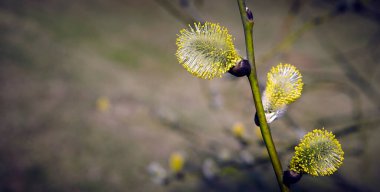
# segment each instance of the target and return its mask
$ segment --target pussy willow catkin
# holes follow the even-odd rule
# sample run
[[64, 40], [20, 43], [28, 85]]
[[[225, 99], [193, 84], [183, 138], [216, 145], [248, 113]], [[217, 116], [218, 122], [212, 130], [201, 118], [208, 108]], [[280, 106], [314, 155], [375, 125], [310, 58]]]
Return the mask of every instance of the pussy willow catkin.
[[343, 158], [344, 153], [339, 142], [332, 133], [326, 130], [322, 129], [316, 129], [304, 136], [299, 145], [295, 147], [295, 154], [292, 158], [290, 164], [290, 170], [295, 171], [299, 173], [307, 173], [314, 176], [321, 176], [330, 175], [336, 171], [340, 167], [343, 162], [344, 156]]
[[232, 36], [229, 34], [227, 29], [215, 23], [206, 22], [205, 24], [195, 23], [193, 27], [189, 26], [189, 29], [182, 29], [179, 34], [176, 43], [178, 48], [176, 54], [178, 60], [184, 67], [188, 71], [195, 76], [205, 79], [212, 79], [216, 77], [220, 77], [232, 67], [236, 65], [241, 59], [234, 47]]
[[265, 90], [262, 97], [263, 104], [265, 113], [266, 113], [268, 124], [274, 120], [280, 116], [286, 110], [286, 106], [291, 103], [298, 99], [301, 95], [303, 87], [302, 76], [296, 67], [290, 64], [280, 64], [270, 70], [267, 75], [267, 81]]

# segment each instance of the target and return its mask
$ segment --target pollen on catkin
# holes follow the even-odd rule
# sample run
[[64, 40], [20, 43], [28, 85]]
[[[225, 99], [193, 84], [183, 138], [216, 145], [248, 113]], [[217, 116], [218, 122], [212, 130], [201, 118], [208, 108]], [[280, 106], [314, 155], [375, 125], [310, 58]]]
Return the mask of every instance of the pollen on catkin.
[[300, 173], [305, 173], [309, 174], [313, 176], [323, 176], [332, 174], [342, 165], [344, 157], [344, 153], [339, 142], [332, 133], [326, 130], [322, 129], [316, 129], [304, 136], [299, 145], [295, 147], [295, 154], [292, 158], [289, 166], [290, 170]]
[[176, 54], [179, 63], [183, 65], [185, 69], [195, 76], [205, 79], [212, 79], [216, 77], [220, 77], [232, 67], [236, 65], [241, 59], [234, 47], [233, 39], [226, 28], [214, 23], [207, 22], [203, 24], [199, 23], [194, 23], [194, 27], [189, 25], [189, 29], [182, 29], [179, 34], [176, 43], [178, 48]]
[[287, 105], [293, 102], [298, 99], [301, 95], [303, 87], [302, 76], [296, 67], [290, 64], [281, 64], [281, 63], [270, 70], [267, 75], [267, 79], [266, 88], [263, 94], [262, 100], [268, 123], [273, 121], [284, 113]]

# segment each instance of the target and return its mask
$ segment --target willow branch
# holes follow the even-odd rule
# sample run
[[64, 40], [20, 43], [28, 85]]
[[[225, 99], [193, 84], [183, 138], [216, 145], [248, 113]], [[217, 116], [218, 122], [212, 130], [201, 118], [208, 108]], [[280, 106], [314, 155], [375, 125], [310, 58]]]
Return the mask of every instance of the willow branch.
[[251, 72], [248, 77], [249, 82], [250, 84], [254, 102], [256, 109], [260, 125], [261, 132], [274, 170], [281, 191], [289, 191], [288, 187], [283, 184], [283, 172], [281, 164], [279, 159], [277, 153], [271, 134], [270, 129], [267, 123], [263, 106], [261, 99], [261, 97], [256, 70], [254, 51], [254, 46], [252, 33], [253, 25], [254, 24], [252, 18], [248, 18], [246, 10], [245, 1], [243, 0], [237, 0], [242, 21], [244, 29], [247, 55], [247, 59], [251, 65]]

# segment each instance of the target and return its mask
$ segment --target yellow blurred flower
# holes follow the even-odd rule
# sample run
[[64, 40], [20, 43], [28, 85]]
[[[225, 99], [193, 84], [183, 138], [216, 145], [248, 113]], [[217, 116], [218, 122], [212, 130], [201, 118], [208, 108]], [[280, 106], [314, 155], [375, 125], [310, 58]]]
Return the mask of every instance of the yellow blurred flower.
[[184, 158], [183, 154], [182, 154], [178, 152], [175, 152], [171, 154], [169, 160], [169, 167], [172, 172], [176, 174], [181, 172], [183, 170], [185, 162], [185, 158]]
[[238, 122], [234, 124], [232, 128], [232, 133], [236, 138], [240, 138], [241, 139], [245, 137], [246, 132], [245, 127], [242, 123]]
[[108, 98], [106, 97], [99, 97], [96, 102], [96, 107], [98, 111], [104, 112], [109, 110], [110, 106], [110, 102]]
[[332, 133], [323, 129], [316, 129], [304, 136], [299, 145], [295, 147], [295, 154], [292, 158], [290, 164], [290, 170], [300, 173], [307, 173], [314, 176], [321, 176], [330, 175], [336, 171], [340, 167], [343, 162], [344, 158], [344, 153], [339, 142]]
[[229, 34], [227, 29], [215, 23], [207, 22], [203, 24], [199, 23], [194, 23], [194, 28], [190, 26], [190, 28], [181, 30], [176, 42], [178, 48], [176, 54], [179, 63], [193, 75], [205, 79], [212, 79], [215, 77], [220, 77], [232, 67], [236, 65], [241, 59], [234, 47], [232, 36]]

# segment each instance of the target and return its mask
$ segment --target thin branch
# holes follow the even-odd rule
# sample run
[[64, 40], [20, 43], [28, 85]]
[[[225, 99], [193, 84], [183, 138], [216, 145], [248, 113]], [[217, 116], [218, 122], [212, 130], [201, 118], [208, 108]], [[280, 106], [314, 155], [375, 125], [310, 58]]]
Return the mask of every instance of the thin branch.
[[289, 188], [283, 184], [283, 171], [280, 160], [279, 160], [275, 146], [272, 138], [270, 129], [267, 123], [263, 106], [261, 99], [261, 97], [256, 70], [254, 51], [254, 46], [252, 34], [253, 24], [254, 24], [252, 19], [248, 18], [245, 4], [245, 0], [237, 0], [242, 21], [244, 29], [246, 48], [248, 60], [251, 65], [251, 72], [248, 77], [251, 88], [252, 93], [260, 125], [261, 132], [268, 151], [277, 180], [281, 191], [289, 191]]

